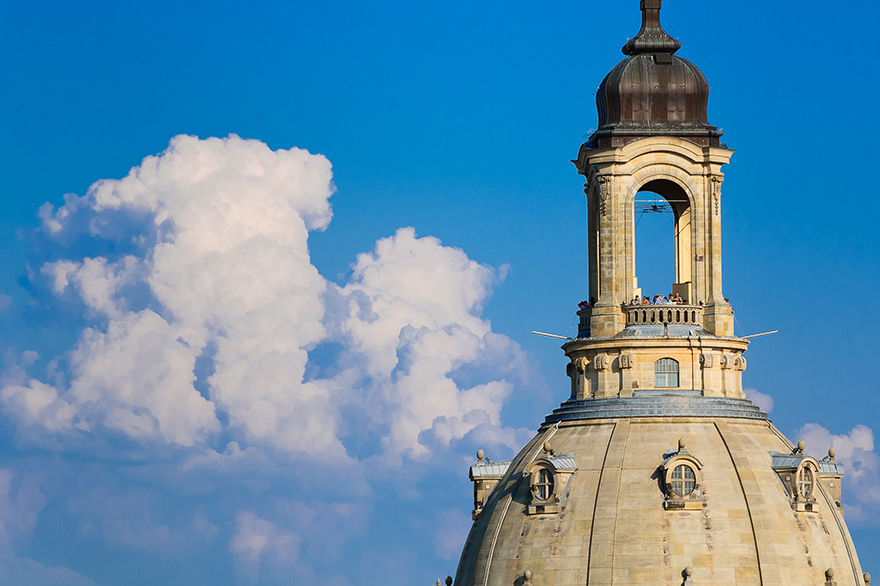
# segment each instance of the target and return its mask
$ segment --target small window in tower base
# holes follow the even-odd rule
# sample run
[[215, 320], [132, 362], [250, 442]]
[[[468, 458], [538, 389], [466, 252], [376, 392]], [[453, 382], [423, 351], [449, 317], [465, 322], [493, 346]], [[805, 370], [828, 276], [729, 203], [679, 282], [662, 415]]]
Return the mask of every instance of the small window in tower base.
[[671, 358], [661, 358], [655, 362], [655, 388], [675, 388], [679, 387], [679, 362]]

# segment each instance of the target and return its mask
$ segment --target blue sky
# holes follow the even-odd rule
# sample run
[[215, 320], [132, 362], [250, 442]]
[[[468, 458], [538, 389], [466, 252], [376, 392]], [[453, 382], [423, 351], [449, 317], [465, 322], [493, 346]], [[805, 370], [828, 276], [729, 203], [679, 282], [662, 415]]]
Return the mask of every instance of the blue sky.
[[[585, 211], [580, 178], [569, 161], [596, 122], [594, 91], [639, 25], [638, 1], [623, 2], [498, 3], [178, 2], [7, 3], [0, 26], [2, 139], [0, 241], [0, 577], [3, 584], [281, 584], [429, 583], [454, 571], [473, 504], [466, 469], [478, 447], [495, 459], [509, 458], [569, 391], [558, 343], [528, 334], [532, 329], [574, 334], [576, 303], [586, 296]], [[736, 153], [726, 171], [723, 202], [725, 293], [735, 306], [738, 335], [780, 329], [780, 334], [753, 340], [744, 384], [773, 400], [771, 418], [792, 439], [804, 438], [818, 456], [833, 443], [850, 468], [843, 487], [849, 525], [866, 571], [880, 554], [876, 363], [880, 242], [867, 177], [876, 163], [878, 61], [865, 49], [880, 11], [875, 2], [719, 3], [667, 0], [662, 23], [712, 85], [709, 114]], [[665, 288], [672, 265], [662, 216], [640, 222], [640, 281]]]

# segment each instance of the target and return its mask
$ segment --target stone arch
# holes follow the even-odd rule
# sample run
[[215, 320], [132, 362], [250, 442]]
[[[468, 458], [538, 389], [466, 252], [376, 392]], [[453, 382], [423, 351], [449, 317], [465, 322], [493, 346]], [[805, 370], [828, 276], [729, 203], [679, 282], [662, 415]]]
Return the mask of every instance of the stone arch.
[[[637, 285], [636, 245], [634, 205], [637, 194], [643, 191], [649, 191], [657, 194], [668, 202], [673, 212], [674, 274], [674, 282], [672, 288], [682, 295], [688, 303], [695, 303], [693, 258], [698, 236], [695, 219], [699, 206], [695, 196], [696, 190], [688, 173], [679, 167], [666, 163], [650, 163], [640, 167], [632, 173], [624, 201], [626, 222], [625, 227], [625, 246], [626, 272], [633, 291]], [[633, 292], [628, 291], [628, 297], [632, 298]]]
[[644, 155], [671, 155], [672, 157], [685, 160], [688, 165], [699, 164], [703, 163], [705, 157], [703, 148], [689, 141], [675, 137], [647, 137], [628, 144], [618, 149], [622, 160], [634, 160]]

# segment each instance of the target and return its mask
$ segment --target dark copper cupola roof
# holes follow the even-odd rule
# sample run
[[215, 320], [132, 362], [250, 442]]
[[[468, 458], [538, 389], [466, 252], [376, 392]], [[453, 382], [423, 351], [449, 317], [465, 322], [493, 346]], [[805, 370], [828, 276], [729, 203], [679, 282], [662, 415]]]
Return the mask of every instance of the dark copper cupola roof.
[[708, 123], [707, 112], [709, 89], [708, 82], [700, 70], [692, 63], [674, 54], [682, 44], [665, 32], [660, 23], [661, 0], [641, 0], [642, 26], [636, 37], [627, 41], [622, 50], [627, 57], [617, 64], [601, 83], [596, 95], [600, 127], [590, 138], [588, 146], [602, 148], [621, 146], [638, 139], [650, 136], [674, 136], [689, 140], [701, 146], [719, 146], [720, 131]]

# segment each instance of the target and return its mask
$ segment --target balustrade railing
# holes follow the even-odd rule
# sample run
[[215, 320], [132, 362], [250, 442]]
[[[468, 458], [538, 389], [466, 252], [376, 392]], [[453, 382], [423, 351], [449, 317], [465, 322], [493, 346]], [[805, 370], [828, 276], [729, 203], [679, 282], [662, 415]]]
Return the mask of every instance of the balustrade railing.
[[695, 325], [702, 326], [703, 306], [668, 304], [659, 304], [657, 305], [628, 305], [623, 307], [626, 317], [626, 325]]
[[[620, 308], [625, 312], [625, 326], [640, 325], [694, 325], [702, 327], [703, 321], [703, 305], [658, 304], [650, 304], [646, 305], [625, 305]], [[578, 311], [579, 320], [578, 333], [579, 338], [590, 337], [590, 320], [592, 313], [592, 308], [588, 307]]]

